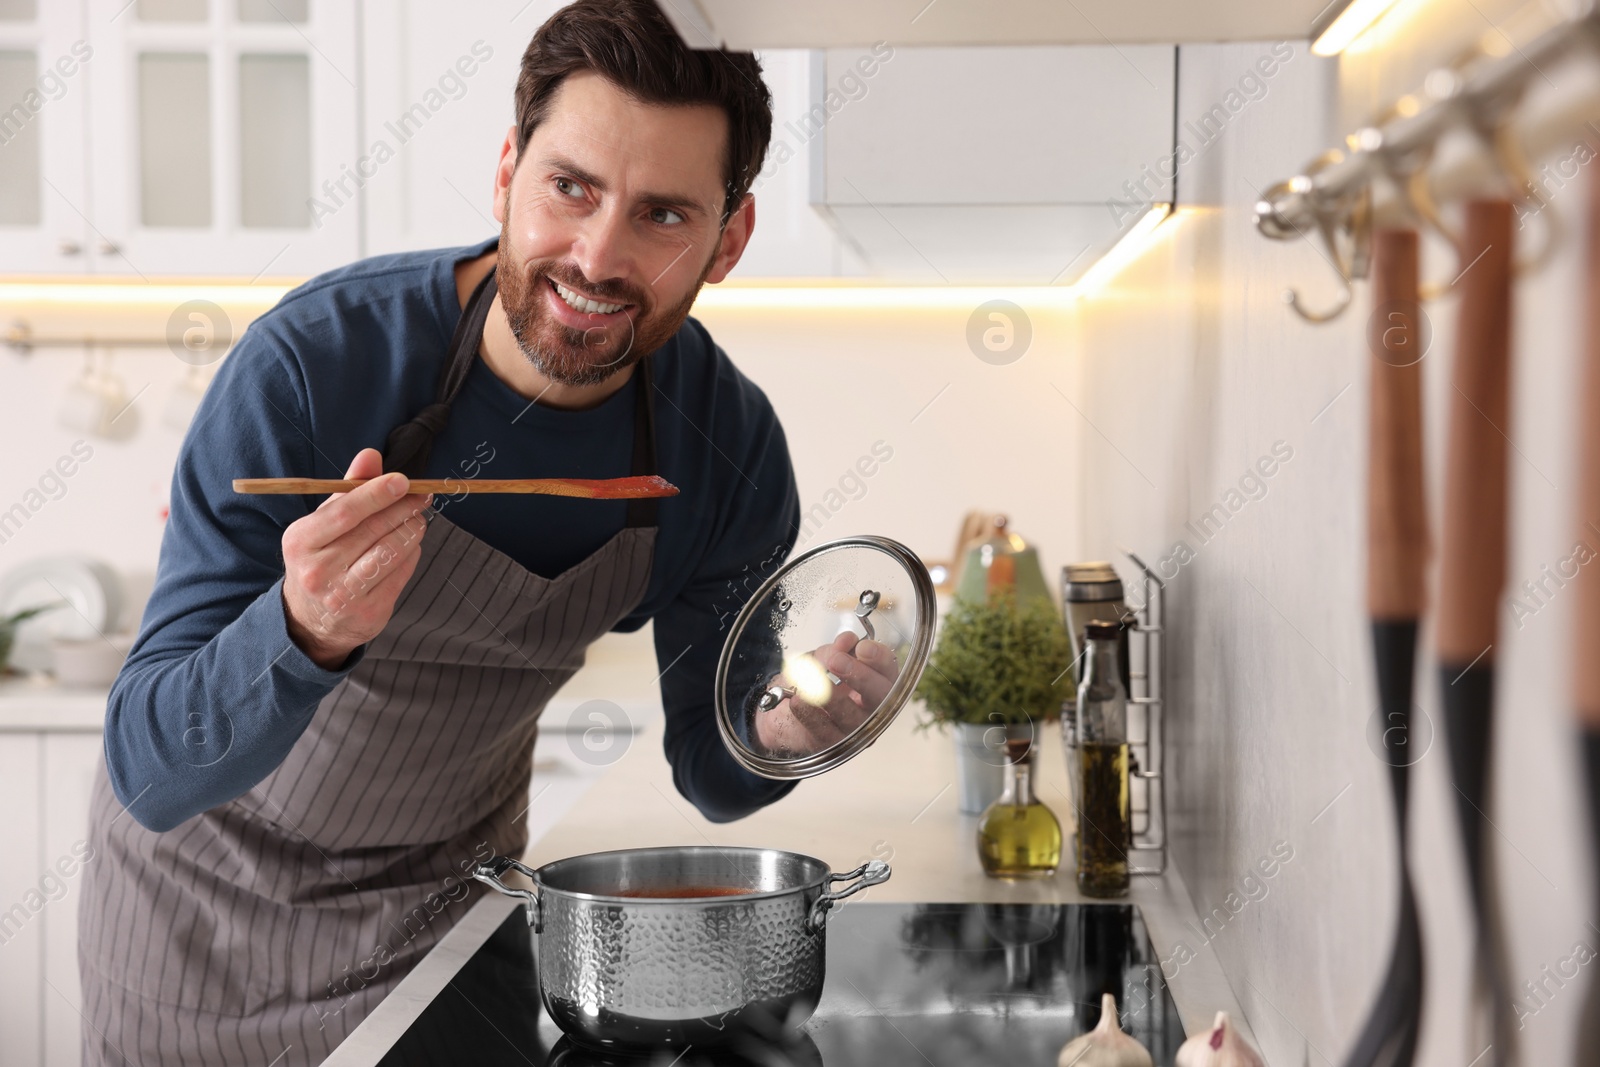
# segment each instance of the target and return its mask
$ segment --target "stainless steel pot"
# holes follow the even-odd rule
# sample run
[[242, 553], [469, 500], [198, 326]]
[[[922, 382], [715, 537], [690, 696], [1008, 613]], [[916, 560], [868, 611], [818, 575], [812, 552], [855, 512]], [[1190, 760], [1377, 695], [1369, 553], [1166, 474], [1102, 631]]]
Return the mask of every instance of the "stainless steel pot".
[[[826, 916], [837, 902], [890, 877], [890, 866], [876, 859], [842, 875], [813, 857], [771, 849], [688, 846], [623, 850], [568, 857], [533, 869], [510, 858], [494, 857], [475, 868], [473, 877], [526, 902], [528, 921], [538, 935], [537, 963], [541, 1000], [562, 1031], [585, 1044], [606, 1049], [721, 1044], [736, 1033], [795, 1029], [814, 1012], [823, 987]], [[740, 890], [738, 895], [675, 897], [626, 895], [682, 891], [686, 886]], [[532, 879], [532, 890], [507, 885], [503, 878], [515, 870]]]

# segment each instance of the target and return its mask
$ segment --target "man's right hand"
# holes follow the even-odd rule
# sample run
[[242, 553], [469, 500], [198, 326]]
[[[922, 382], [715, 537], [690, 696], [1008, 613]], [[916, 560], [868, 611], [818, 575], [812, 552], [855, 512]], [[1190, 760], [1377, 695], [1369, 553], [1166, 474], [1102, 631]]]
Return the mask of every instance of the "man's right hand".
[[317, 664], [330, 671], [341, 666], [353, 651], [379, 634], [390, 619], [397, 599], [419, 562], [421, 541], [427, 527], [425, 511], [432, 497], [406, 496], [409, 480], [400, 473], [382, 476], [382, 454], [370, 447], [357, 454], [345, 476], [349, 479], [373, 479], [351, 492], [331, 495], [317, 510], [289, 525], [281, 539], [286, 572], [283, 593], [289, 637]]

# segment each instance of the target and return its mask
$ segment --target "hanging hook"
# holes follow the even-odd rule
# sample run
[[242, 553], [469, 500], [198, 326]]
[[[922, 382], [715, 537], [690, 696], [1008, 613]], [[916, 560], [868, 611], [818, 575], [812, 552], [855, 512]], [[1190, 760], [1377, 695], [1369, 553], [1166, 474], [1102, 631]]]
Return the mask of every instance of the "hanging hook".
[[1311, 163], [1304, 174], [1277, 184], [1265, 192], [1256, 206], [1257, 225], [1266, 235], [1278, 238], [1308, 235], [1276, 210], [1276, 200], [1296, 196], [1308, 202], [1330, 262], [1341, 284], [1342, 292], [1333, 305], [1325, 310], [1313, 310], [1303, 302], [1298, 291], [1291, 288], [1282, 292], [1283, 299], [1301, 318], [1314, 323], [1330, 321], [1344, 312], [1354, 300], [1353, 280], [1367, 276], [1371, 225], [1370, 196], [1366, 188], [1353, 197], [1344, 197], [1334, 202], [1323, 202], [1317, 197], [1312, 177], [1321, 170], [1344, 159], [1343, 152], [1331, 150]]
[[1309, 322], [1318, 323], [1330, 321], [1344, 312], [1354, 300], [1354, 293], [1350, 266], [1345, 261], [1339, 246], [1334, 222], [1330, 215], [1319, 212], [1317, 225], [1327, 251], [1327, 257], [1335, 269], [1342, 288], [1341, 294], [1332, 306], [1323, 311], [1313, 311], [1304, 304], [1297, 290], [1288, 287], [1283, 291], [1282, 298], [1296, 313]]
[[1535, 206], [1534, 212], [1543, 218], [1544, 239], [1537, 251], [1513, 264], [1514, 275], [1532, 274], [1547, 264], [1561, 245], [1565, 229], [1562, 218], [1554, 202], [1538, 195], [1530, 166], [1519, 139], [1508, 121], [1496, 124], [1488, 135], [1493, 157], [1517, 194], [1515, 199]]
[[[1326, 322], [1338, 317], [1350, 306], [1354, 298], [1354, 280], [1365, 276], [1368, 270], [1369, 242], [1371, 224], [1368, 195], [1364, 192], [1348, 210], [1342, 211], [1336, 206], [1317, 210], [1317, 227], [1326, 251], [1326, 257], [1333, 267], [1341, 285], [1342, 292], [1331, 306], [1321, 311], [1308, 308], [1295, 288], [1284, 289], [1283, 300], [1301, 317], [1312, 323]], [[1341, 240], [1341, 233], [1348, 233], [1348, 239]]]
[[[1419, 229], [1425, 228], [1435, 233], [1459, 253], [1462, 239], [1444, 221], [1432, 192], [1429, 171], [1433, 158], [1433, 147], [1413, 152], [1402, 158], [1389, 148], [1381, 128], [1383, 123], [1405, 112], [1403, 97], [1376, 118], [1373, 125], [1361, 130], [1352, 137], [1357, 146], [1375, 161], [1378, 176], [1384, 178], [1395, 194], [1405, 215], [1416, 223]], [[1419, 299], [1431, 300], [1448, 291], [1450, 283], [1423, 283], [1419, 288]]]

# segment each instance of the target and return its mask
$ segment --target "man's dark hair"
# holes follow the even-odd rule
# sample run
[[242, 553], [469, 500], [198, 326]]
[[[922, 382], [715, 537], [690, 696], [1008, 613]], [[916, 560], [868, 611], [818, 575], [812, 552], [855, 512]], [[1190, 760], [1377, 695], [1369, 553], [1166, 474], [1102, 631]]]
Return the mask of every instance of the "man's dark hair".
[[554, 13], [538, 30], [523, 54], [515, 93], [518, 159], [535, 129], [544, 118], [560, 84], [568, 75], [586, 70], [596, 72], [638, 100], [651, 105], [713, 105], [721, 108], [728, 118], [728, 144], [724, 163], [725, 195], [723, 222], [739, 206], [762, 166], [771, 135], [771, 96], [761, 76], [759, 61], [749, 52], [691, 49], [682, 41], [653, 0], [578, 0]]

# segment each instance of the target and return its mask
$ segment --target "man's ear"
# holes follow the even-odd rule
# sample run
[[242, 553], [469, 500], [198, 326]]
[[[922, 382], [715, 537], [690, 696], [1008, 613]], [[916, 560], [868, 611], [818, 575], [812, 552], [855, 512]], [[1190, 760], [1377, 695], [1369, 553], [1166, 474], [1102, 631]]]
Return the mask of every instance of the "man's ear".
[[755, 222], [755, 201], [753, 195], [746, 193], [740, 205], [731, 215], [722, 229], [719, 246], [711, 268], [704, 279], [708, 283], [714, 284], [723, 281], [739, 261], [749, 242]]
[[499, 160], [495, 174], [494, 195], [492, 209], [495, 221], [504, 225], [507, 216], [510, 185], [518, 162], [517, 139], [517, 127], [513, 125], [509, 128], [501, 149]]

